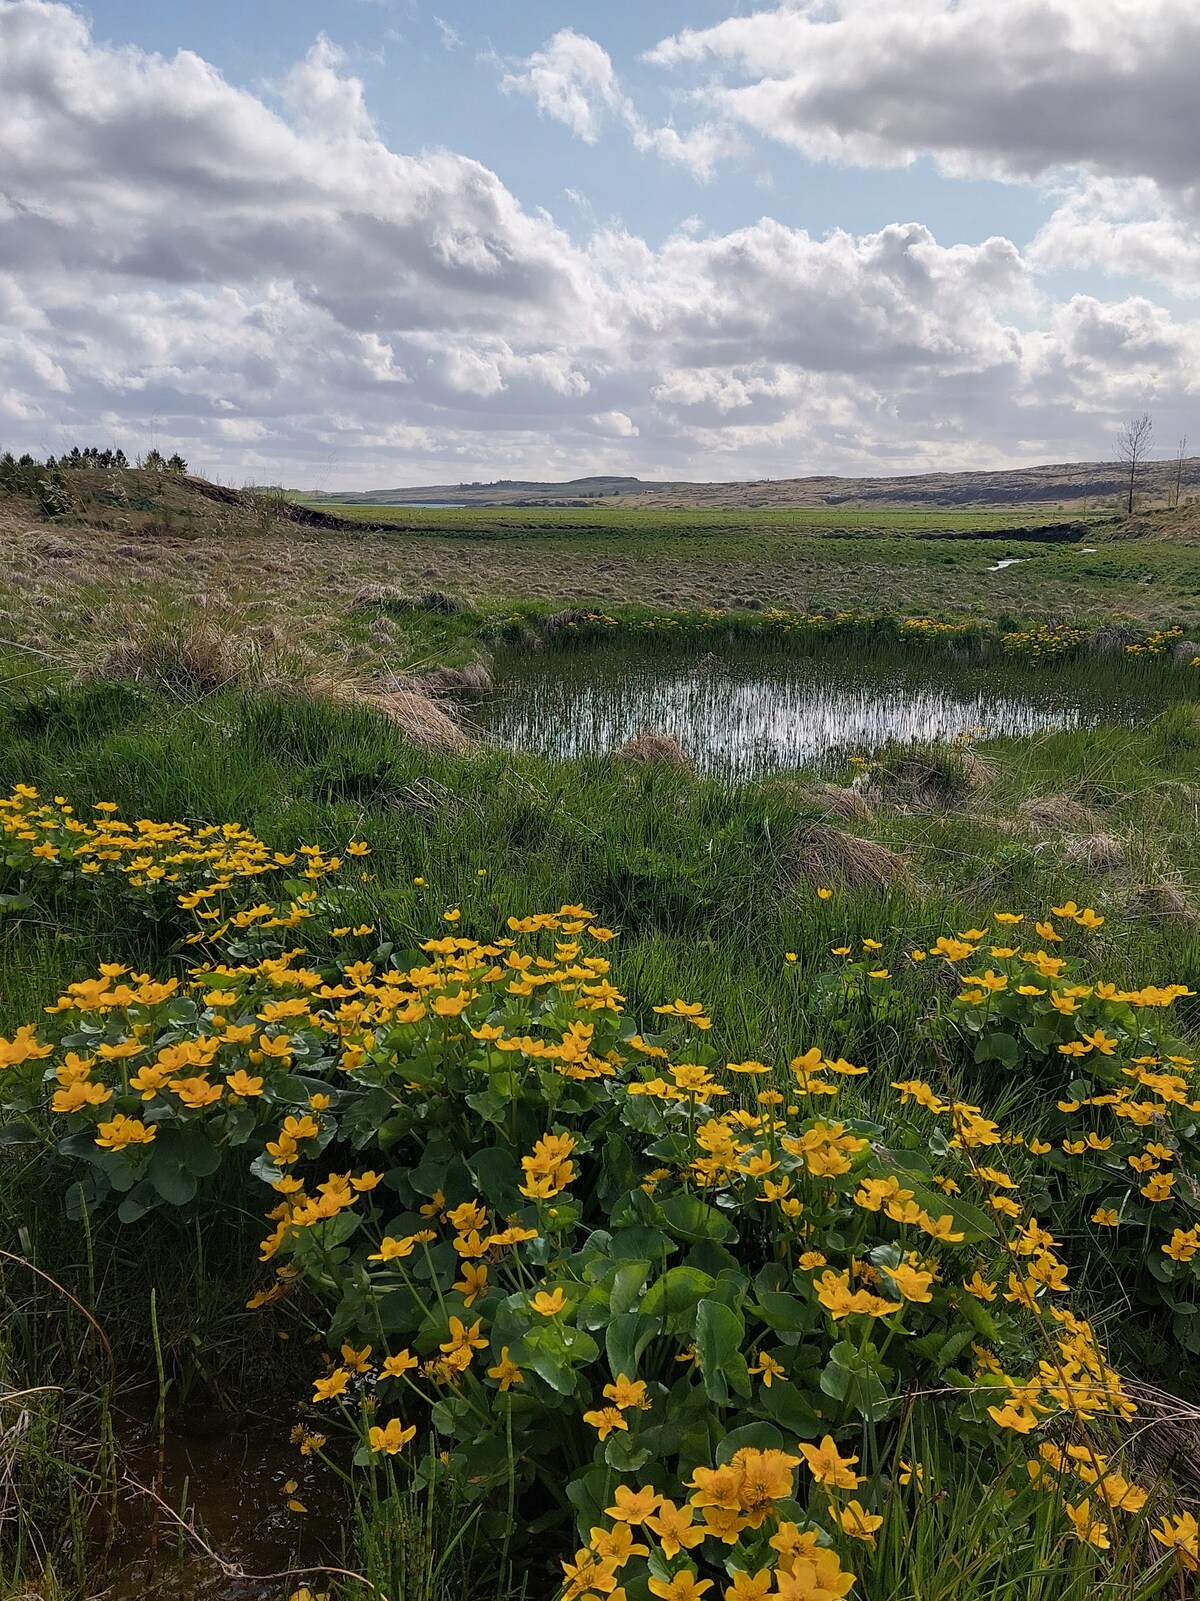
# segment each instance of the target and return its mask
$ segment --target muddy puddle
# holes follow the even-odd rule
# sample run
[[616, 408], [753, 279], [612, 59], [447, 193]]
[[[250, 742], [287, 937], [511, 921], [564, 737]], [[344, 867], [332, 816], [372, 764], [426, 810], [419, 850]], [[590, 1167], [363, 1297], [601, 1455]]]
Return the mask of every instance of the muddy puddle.
[[[104, 1572], [98, 1594], [111, 1601], [282, 1601], [306, 1584], [316, 1593], [331, 1587], [318, 1572], [308, 1577], [295, 1570], [342, 1563], [345, 1505], [336, 1476], [318, 1458], [301, 1456], [287, 1422], [240, 1424], [225, 1417], [198, 1416], [169, 1426], [161, 1449], [154, 1424], [131, 1422], [121, 1431], [123, 1480], [118, 1502], [118, 1527], [107, 1551], [98, 1550], [96, 1566]], [[192, 1527], [200, 1539], [194, 1539], [181, 1528], [180, 1519]]]

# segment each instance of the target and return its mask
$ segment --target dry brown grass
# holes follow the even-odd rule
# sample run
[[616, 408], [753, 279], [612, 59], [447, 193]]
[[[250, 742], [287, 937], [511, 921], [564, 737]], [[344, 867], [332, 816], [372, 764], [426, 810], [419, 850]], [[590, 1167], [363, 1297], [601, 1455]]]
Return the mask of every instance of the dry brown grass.
[[1129, 918], [1151, 920], [1186, 929], [1200, 929], [1200, 911], [1184, 890], [1180, 875], [1171, 875], [1134, 885], [1125, 898], [1124, 911]]
[[442, 706], [420, 689], [399, 687], [385, 691], [365, 692], [357, 697], [357, 703], [377, 712], [396, 726], [413, 745], [448, 753], [463, 753], [469, 748], [470, 742], [464, 732]]
[[614, 759], [635, 766], [665, 766], [685, 771], [693, 771], [693, 764], [675, 737], [661, 731], [644, 731], [612, 752]]
[[1115, 835], [1102, 832], [1069, 836], [1063, 840], [1062, 853], [1064, 862], [1070, 867], [1084, 869], [1093, 874], [1105, 874], [1125, 870], [1129, 864], [1129, 853], [1125, 843]]
[[792, 884], [801, 881], [811, 888], [830, 887], [852, 892], [879, 892], [894, 888], [916, 890], [917, 882], [908, 861], [896, 851], [878, 841], [847, 832], [831, 824], [815, 821], [805, 821], [794, 828], [777, 848], [780, 878]]
[[77, 677], [84, 682], [119, 679], [152, 685], [182, 699], [198, 699], [231, 687], [270, 688], [273, 682], [269, 665], [259, 644], [220, 625], [211, 618], [203, 616], [193, 623], [148, 630], [117, 638], [81, 669]]
[[493, 683], [490, 673], [481, 663], [469, 663], [461, 667], [439, 666], [421, 673], [420, 682], [426, 691], [432, 694], [443, 694], [454, 698], [475, 699], [488, 695], [493, 690]]
[[1047, 795], [1028, 798], [1020, 804], [1019, 815], [1022, 821], [1035, 829], [1052, 829], [1063, 833], [1094, 834], [1101, 832], [1101, 822], [1094, 811], [1079, 801], [1067, 795]]

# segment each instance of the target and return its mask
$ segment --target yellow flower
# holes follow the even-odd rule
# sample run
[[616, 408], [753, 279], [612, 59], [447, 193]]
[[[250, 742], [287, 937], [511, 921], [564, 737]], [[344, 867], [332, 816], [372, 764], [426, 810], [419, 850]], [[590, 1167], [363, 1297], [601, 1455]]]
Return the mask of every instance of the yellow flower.
[[1085, 1498], [1077, 1507], [1067, 1503], [1065, 1509], [1068, 1518], [1072, 1524], [1077, 1538], [1084, 1543], [1102, 1551], [1110, 1548], [1110, 1541], [1105, 1523], [1101, 1520], [1092, 1519], [1090, 1498]]
[[852, 1471], [854, 1465], [860, 1459], [856, 1456], [841, 1457], [831, 1436], [827, 1434], [817, 1446], [801, 1442], [798, 1447], [816, 1482], [824, 1486], [853, 1490], [864, 1480]]
[[509, 1358], [509, 1346], [503, 1346], [501, 1352], [500, 1362], [487, 1370], [487, 1376], [498, 1381], [500, 1390], [505, 1393], [515, 1384], [524, 1382], [524, 1376], [519, 1366]]
[[644, 1486], [635, 1491], [620, 1484], [615, 1490], [614, 1505], [605, 1508], [605, 1514], [612, 1519], [633, 1526], [640, 1526], [653, 1514], [662, 1501], [662, 1496], [650, 1486]]
[[1118, 1227], [1119, 1219], [1117, 1210], [1110, 1208], [1098, 1207], [1091, 1217], [1091, 1221], [1101, 1227]]
[[761, 1375], [764, 1387], [769, 1390], [775, 1380], [787, 1382], [787, 1375], [784, 1366], [765, 1352], [759, 1354], [758, 1362], [747, 1369], [749, 1373], [755, 1375]]
[[533, 1311], [544, 1317], [553, 1317], [563, 1310], [565, 1303], [565, 1293], [560, 1285], [552, 1293], [542, 1290], [532, 1297], [529, 1304]]
[[657, 1536], [666, 1557], [671, 1560], [681, 1549], [689, 1549], [698, 1544], [706, 1537], [707, 1531], [703, 1525], [694, 1526], [694, 1513], [691, 1507], [679, 1508], [671, 1501], [664, 1498], [655, 1514], [647, 1519], [645, 1526]]
[[389, 1378], [402, 1378], [407, 1372], [417, 1368], [419, 1364], [418, 1358], [407, 1349], [401, 1352], [387, 1357], [381, 1365], [381, 1376]]
[[404, 1445], [415, 1436], [416, 1430], [415, 1424], [404, 1428], [399, 1418], [392, 1418], [385, 1427], [371, 1426], [369, 1430], [369, 1446], [372, 1453], [397, 1454]]
[[469, 1352], [486, 1347], [488, 1339], [480, 1333], [481, 1318], [468, 1327], [456, 1315], [449, 1318], [449, 1340], [440, 1344], [439, 1349], [452, 1356], [460, 1352]]
[[452, 1287], [462, 1295], [465, 1306], [470, 1307], [478, 1297], [486, 1292], [488, 1277], [488, 1267], [484, 1264], [464, 1261], [462, 1270], [463, 1276], [461, 1280], [455, 1281]]
[[243, 1069], [239, 1069], [226, 1076], [226, 1083], [232, 1093], [245, 1098], [252, 1098], [262, 1094], [265, 1080], [259, 1076], [252, 1076]]
[[685, 1568], [668, 1580], [661, 1580], [652, 1577], [649, 1581], [649, 1588], [652, 1594], [664, 1601], [697, 1601], [712, 1585], [712, 1580], [699, 1580], [696, 1574]]
[[732, 1583], [723, 1591], [723, 1601], [766, 1601], [771, 1592], [773, 1577], [772, 1571], [768, 1569], [761, 1569], [752, 1574], [744, 1570], [736, 1570], [732, 1576]]
[[613, 1382], [604, 1386], [603, 1395], [622, 1411], [632, 1408], [648, 1410], [651, 1404], [646, 1394], [647, 1386], [645, 1380], [631, 1380], [621, 1372]]
[[894, 1281], [905, 1300], [917, 1303], [929, 1303], [932, 1299], [930, 1288], [934, 1277], [932, 1273], [914, 1268], [907, 1264], [900, 1264], [895, 1267], [887, 1269], [888, 1276]]
[[1153, 1202], [1160, 1202], [1166, 1200], [1170, 1197], [1174, 1182], [1174, 1175], [1167, 1173], [1155, 1173], [1141, 1189], [1140, 1193], [1149, 1200]]
[[872, 1548], [876, 1546], [875, 1533], [882, 1525], [883, 1519], [881, 1515], [869, 1512], [857, 1499], [853, 1499], [841, 1507], [831, 1507], [831, 1511], [845, 1533], [854, 1538], [862, 1541]]
[[589, 1532], [589, 1546], [601, 1560], [610, 1564], [618, 1572], [633, 1556], [649, 1556], [649, 1549], [647, 1545], [635, 1541], [632, 1529], [627, 1524], [619, 1523], [607, 1530], [599, 1526], [591, 1528]]
[[1174, 1551], [1177, 1560], [1184, 1569], [1191, 1572], [1200, 1571], [1200, 1527], [1195, 1516], [1190, 1513], [1184, 1513], [1174, 1517], [1163, 1516], [1158, 1526], [1151, 1529], [1151, 1535], [1160, 1544]]
[[615, 1430], [628, 1431], [629, 1426], [621, 1411], [612, 1405], [586, 1411], [582, 1414], [583, 1420], [595, 1428], [600, 1439], [604, 1440]]
[[98, 1134], [95, 1142], [97, 1146], [119, 1152], [132, 1144], [149, 1144], [155, 1137], [155, 1128], [147, 1126], [138, 1119], [117, 1114], [112, 1120], [98, 1124]]
[[219, 1100], [224, 1094], [225, 1086], [211, 1084], [202, 1074], [186, 1079], [171, 1079], [168, 1087], [173, 1090], [183, 1104], [192, 1109], [203, 1109]]
[[338, 1367], [325, 1378], [314, 1381], [314, 1402], [319, 1402], [339, 1396], [345, 1392], [349, 1383], [350, 1375], [346, 1368]]
[[415, 1249], [420, 1240], [419, 1233], [401, 1238], [386, 1236], [381, 1240], [379, 1251], [371, 1254], [367, 1260], [387, 1262], [407, 1258]]
[[68, 1114], [81, 1110], [85, 1106], [96, 1106], [104, 1104], [111, 1098], [112, 1092], [103, 1085], [80, 1080], [76, 1080], [64, 1088], [57, 1089], [52, 1097], [51, 1108], [55, 1113]]

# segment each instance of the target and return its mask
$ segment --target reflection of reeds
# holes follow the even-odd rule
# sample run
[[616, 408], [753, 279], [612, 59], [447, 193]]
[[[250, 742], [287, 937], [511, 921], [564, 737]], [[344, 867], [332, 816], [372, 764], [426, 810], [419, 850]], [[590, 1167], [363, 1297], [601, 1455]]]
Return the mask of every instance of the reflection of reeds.
[[[500, 744], [565, 759], [610, 752], [649, 729], [671, 737], [692, 757], [698, 772], [745, 780], [841, 754], [934, 745], [986, 730], [987, 736], [1026, 735], [1101, 719], [1104, 697], [1079, 674], [1037, 672], [1019, 667], [967, 668], [916, 660], [906, 648], [862, 657], [833, 644], [819, 661], [782, 651], [731, 646], [717, 652], [694, 641], [689, 651], [676, 642], [666, 650], [619, 645], [558, 652], [534, 658], [501, 651], [497, 661], [497, 692], [479, 719]], [[868, 807], [883, 799], [921, 809], [959, 804], [980, 784], [979, 757], [967, 748], [924, 753], [916, 762], [900, 755], [887, 758], [886, 793], [865, 795]], [[845, 797], [845, 816], [859, 814], [859, 802]], [[1128, 718], [1134, 712], [1126, 696], [1117, 715]]]

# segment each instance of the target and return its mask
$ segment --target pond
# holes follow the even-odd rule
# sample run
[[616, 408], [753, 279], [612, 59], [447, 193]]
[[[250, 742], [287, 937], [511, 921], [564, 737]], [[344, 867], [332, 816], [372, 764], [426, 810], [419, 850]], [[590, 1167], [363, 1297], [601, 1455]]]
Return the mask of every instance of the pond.
[[944, 741], [963, 735], [1028, 735], [1048, 730], [1136, 720], [1147, 708], [1147, 696], [1091, 687], [1084, 671], [1034, 671], [1006, 665], [954, 665], [892, 655], [885, 659], [861, 655], [798, 656], [759, 647], [736, 646], [719, 652], [678, 647], [663, 653], [628, 647], [583, 648], [540, 655], [504, 654], [495, 663], [495, 693], [472, 714], [479, 729], [499, 745], [562, 759], [605, 753], [648, 729], [673, 735], [702, 774], [746, 779], [849, 753], [869, 753], [889, 743]]

